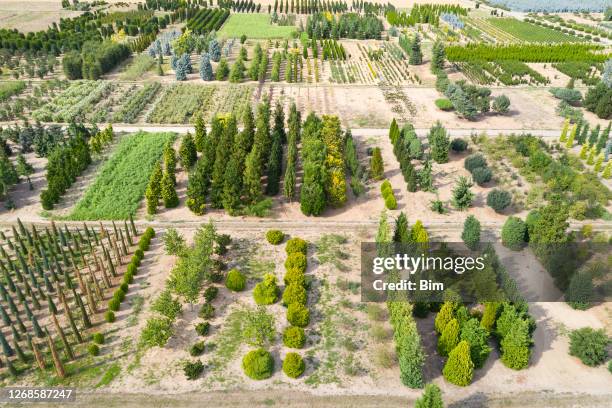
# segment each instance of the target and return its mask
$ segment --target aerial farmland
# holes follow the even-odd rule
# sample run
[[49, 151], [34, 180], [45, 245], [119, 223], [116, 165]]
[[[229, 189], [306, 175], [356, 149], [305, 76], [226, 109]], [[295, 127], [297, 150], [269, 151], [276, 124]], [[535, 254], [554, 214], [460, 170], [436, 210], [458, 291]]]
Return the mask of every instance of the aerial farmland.
[[139, 407], [608, 407], [612, 405], [612, 156], [612, 4], [606, 0], [482, 0], [391, 0], [387, 2], [298, 0], [9, 0], [0, 3], [0, 401], [10, 406]]

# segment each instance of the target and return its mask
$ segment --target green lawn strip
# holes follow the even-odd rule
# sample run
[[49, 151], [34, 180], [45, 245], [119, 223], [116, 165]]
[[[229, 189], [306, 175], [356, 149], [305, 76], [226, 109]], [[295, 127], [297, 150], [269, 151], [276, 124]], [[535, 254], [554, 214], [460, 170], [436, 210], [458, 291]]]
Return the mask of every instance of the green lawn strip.
[[231, 14], [218, 33], [219, 38], [238, 38], [244, 34], [251, 38], [257, 39], [280, 38], [291, 38], [291, 33], [297, 30], [292, 26], [279, 26], [270, 24], [269, 19], [271, 18], [266, 14]]
[[486, 20], [492, 25], [514, 36], [523, 41], [534, 42], [582, 42], [584, 40], [577, 37], [568, 35], [558, 31], [517, 20], [513, 18], [491, 18]]
[[76, 205], [73, 212], [66, 218], [72, 220], [89, 220], [112, 219], [119, 220], [127, 218], [135, 213], [144, 194], [149, 177], [154, 165], [160, 158], [165, 144], [177, 136], [173, 133], [154, 133], [140, 132], [123, 138], [112, 157], [105, 163], [96, 178]]

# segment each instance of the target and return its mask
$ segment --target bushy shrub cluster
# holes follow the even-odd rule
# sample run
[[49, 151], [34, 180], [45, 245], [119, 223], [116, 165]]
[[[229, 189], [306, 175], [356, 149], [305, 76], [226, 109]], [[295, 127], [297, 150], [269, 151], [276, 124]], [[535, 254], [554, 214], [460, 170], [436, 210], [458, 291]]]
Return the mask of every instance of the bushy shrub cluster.
[[502, 228], [501, 236], [503, 245], [513, 250], [520, 250], [525, 244], [527, 240], [527, 227], [525, 223], [520, 218], [511, 216], [512, 217], [508, 217]]
[[395, 120], [393, 120], [389, 130], [389, 137], [393, 145], [393, 151], [399, 163], [402, 174], [407, 185], [408, 191], [413, 192], [417, 190], [419, 181], [417, 172], [411, 161], [413, 159], [420, 159], [423, 154], [422, 144], [416, 134], [414, 127], [409, 123], [400, 130]]
[[569, 354], [578, 357], [585, 365], [592, 366], [596, 366], [606, 361], [607, 357], [607, 350], [610, 340], [603, 329], [597, 330], [587, 327], [570, 332], [570, 345]]
[[381, 192], [387, 209], [393, 210], [397, 208], [397, 203], [391, 184], [389, 180], [385, 180], [381, 185]]
[[483, 366], [491, 351], [488, 343], [489, 333], [479, 320], [479, 315], [470, 314], [467, 308], [459, 303], [452, 301], [445, 301], [436, 317], [434, 324], [436, 332], [440, 335], [438, 339], [438, 351], [442, 356], [449, 356], [443, 370], [443, 374], [447, 381], [460, 386], [468, 386], [473, 378], [473, 370]]
[[473, 180], [480, 186], [492, 180], [492, 172], [488, 166], [486, 160], [482, 154], [478, 153], [469, 156], [465, 159], [464, 163], [464, 167], [471, 173]]
[[435, 105], [440, 109], [444, 111], [450, 111], [454, 109], [453, 103], [448, 99], [446, 98], [440, 98], [435, 101]]

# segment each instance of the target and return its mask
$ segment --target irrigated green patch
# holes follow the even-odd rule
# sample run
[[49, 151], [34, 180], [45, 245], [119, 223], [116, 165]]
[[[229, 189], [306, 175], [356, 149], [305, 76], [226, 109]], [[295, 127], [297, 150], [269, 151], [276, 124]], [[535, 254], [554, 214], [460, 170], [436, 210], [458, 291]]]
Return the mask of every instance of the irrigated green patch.
[[487, 21], [494, 26], [512, 35], [522, 41], [535, 42], [580, 42], [585, 40], [578, 37], [572, 36], [553, 29], [542, 27], [522, 21], [512, 18], [490, 18]]
[[270, 17], [266, 14], [231, 14], [229, 18], [218, 33], [220, 38], [238, 38], [244, 34], [251, 38], [258, 39], [281, 38], [290, 38], [292, 33], [296, 31], [295, 27], [289, 26], [279, 26], [270, 24]]
[[141, 132], [123, 138], [112, 157], [105, 163], [93, 183], [87, 190], [68, 218], [72, 220], [91, 220], [110, 219], [121, 220], [127, 218], [135, 213], [144, 194], [148, 180], [154, 165], [159, 159], [166, 143], [173, 140], [176, 135], [172, 133], [152, 133]]

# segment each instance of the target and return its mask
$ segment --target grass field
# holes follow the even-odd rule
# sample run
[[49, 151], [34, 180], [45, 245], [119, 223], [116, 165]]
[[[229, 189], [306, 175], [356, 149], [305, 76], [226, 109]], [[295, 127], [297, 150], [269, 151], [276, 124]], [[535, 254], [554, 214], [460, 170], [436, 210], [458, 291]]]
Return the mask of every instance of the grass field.
[[153, 167], [160, 158], [165, 144], [175, 138], [175, 133], [154, 133], [140, 132], [123, 138], [113, 155], [103, 166], [92, 185], [89, 187], [68, 218], [74, 220], [94, 220], [107, 219], [122, 220], [135, 213], [144, 194]]
[[290, 38], [293, 31], [295, 31], [295, 27], [289, 26], [278, 26], [270, 24], [268, 14], [231, 14], [220, 30], [218, 34], [220, 38], [237, 38], [244, 34], [251, 38], [259, 39], [278, 38]]
[[559, 31], [542, 27], [512, 18], [491, 18], [486, 20], [487, 22], [499, 29], [508, 33], [522, 41], [533, 42], [582, 42], [583, 40], [577, 37], [565, 34]]

